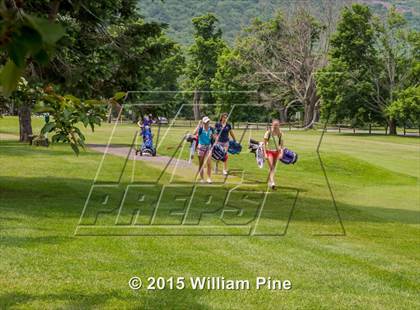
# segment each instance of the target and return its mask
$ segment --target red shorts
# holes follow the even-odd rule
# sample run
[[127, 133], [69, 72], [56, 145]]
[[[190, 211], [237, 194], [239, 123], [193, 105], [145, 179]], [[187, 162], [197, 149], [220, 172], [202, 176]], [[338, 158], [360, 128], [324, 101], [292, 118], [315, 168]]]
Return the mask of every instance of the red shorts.
[[277, 159], [279, 157], [280, 151], [270, 150], [268, 150], [266, 151], [267, 157], [271, 157]]

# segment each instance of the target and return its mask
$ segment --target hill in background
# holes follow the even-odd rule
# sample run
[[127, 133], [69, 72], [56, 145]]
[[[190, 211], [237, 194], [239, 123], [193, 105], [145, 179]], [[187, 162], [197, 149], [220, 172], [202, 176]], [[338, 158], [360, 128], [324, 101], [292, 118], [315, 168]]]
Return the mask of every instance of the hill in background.
[[[256, 17], [264, 20], [272, 17], [275, 12], [279, 9], [287, 12], [295, 9], [299, 5], [309, 6], [315, 15], [318, 15], [325, 11], [325, 0], [302, 0], [298, 1], [284, 0], [166, 0], [162, 1], [158, 0], [140, 0], [139, 5], [141, 12], [146, 19], [157, 21], [168, 24], [168, 34], [177, 41], [185, 45], [191, 44], [193, 40], [191, 18], [210, 12], [214, 13], [218, 17], [225, 39], [229, 42], [233, 42], [237, 34]], [[420, 12], [418, 0], [361, 0], [360, 2], [366, 3], [377, 13], [384, 14], [387, 8], [394, 5], [402, 12], [409, 21], [410, 25], [418, 29], [420, 28]], [[340, 5], [357, 1], [336, 0], [332, 2]]]

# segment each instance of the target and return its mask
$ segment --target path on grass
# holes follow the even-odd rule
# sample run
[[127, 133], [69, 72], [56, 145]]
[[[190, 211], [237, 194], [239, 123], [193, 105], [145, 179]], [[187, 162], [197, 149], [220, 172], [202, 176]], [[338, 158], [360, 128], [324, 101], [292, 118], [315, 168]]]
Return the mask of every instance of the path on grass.
[[[135, 156], [135, 150], [131, 149], [130, 159], [145, 162], [154, 166], [162, 169], [166, 167], [165, 171], [176, 175], [181, 177], [190, 179], [195, 177], [198, 167], [195, 163], [190, 163], [186, 160], [175, 157], [171, 160], [171, 157], [163, 155], [158, 155], [154, 157], [150, 156]], [[130, 152], [130, 147], [121, 145], [110, 145], [108, 149], [107, 154], [113, 155], [126, 158], [128, 153]], [[88, 144], [88, 148], [94, 151], [102, 153], [106, 153], [106, 145], [102, 144]], [[231, 181], [237, 181], [241, 179], [233, 173], [234, 174], [229, 174], [228, 179]], [[217, 175], [217, 178], [225, 178], [221, 175]]]
[[5, 133], [0, 133], [0, 140], [11, 140], [18, 141], [19, 139], [19, 135], [15, 134]]
[[[171, 159], [171, 157], [163, 155], [158, 155], [154, 157], [152, 156], [145, 156], [135, 155], [135, 149], [131, 149], [130, 159], [148, 162], [154, 164], [162, 165], [166, 165]], [[114, 145], [110, 145], [107, 153], [110, 154], [126, 158], [128, 153], [130, 152], [130, 147], [124, 146]], [[178, 167], [184, 169], [194, 169], [196, 172], [197, 166], [185, 160], [174, 157], [170, 163], [168, 167], [173, 167], [177, 164]], [[88, 148], [98, 152], [105, 153], [107, 146], [102, 144], [89, 144]]]

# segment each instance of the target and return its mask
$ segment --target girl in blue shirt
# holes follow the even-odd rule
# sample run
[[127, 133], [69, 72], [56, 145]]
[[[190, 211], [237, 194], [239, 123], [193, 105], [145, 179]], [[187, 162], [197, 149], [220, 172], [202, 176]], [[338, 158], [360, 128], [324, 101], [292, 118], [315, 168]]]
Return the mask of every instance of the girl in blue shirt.
[[207, 183], [212, 183], [211, 178], [211, 149], [214, 132], [214, 129], [210, 125], [210, 119], [206, 116], [205, 116], [194, 131], [194, 135], [198, 135], [198, 146], [199, 168], [199, 172], [201, 179], [201, 183], [204, 183], [204, 165], [206, 162], [207, 170]]

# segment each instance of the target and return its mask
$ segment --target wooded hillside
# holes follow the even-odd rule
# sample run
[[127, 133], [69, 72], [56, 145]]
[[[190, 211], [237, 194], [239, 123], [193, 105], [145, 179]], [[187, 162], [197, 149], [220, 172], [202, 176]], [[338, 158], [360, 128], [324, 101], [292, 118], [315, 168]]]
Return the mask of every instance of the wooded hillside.
[[233, 43], [235, 36], [240, 32], [242, 27], [247, 25], [255, 18], [266, 20], [273, 17], [277, 9], [293, 11], [300, 5], [310, 6], [315, 16], [331, 7], [332, 2], [337, 7], [341, 5], [357, 2], [362, 2], [368, 5], [373, 9], [375, 13], [384, 14], [391, 5], [395, 5], [399, 11], [403, 13], [409, 24], [415, 28], [420, 28], [420, 12], [417, 0], [363, 0], [359, 1], [339, 0], [305, 0], [301, 1], [279, 0], [166, 0], [162, 1], [154, 0], [139, 0], [139, 5], [141, 13], [147, 19], [162, 22], [168, 24], [168, 32], [171, 37], [177, 41], [185, 45], [190, 45], [193, 39], [191, 19], [196, 16], [202, 15], [209, 12], [215, 14], [218, 18], [220, 22], [220, 26], [223, 32], [223, 36], [229, 43]]

